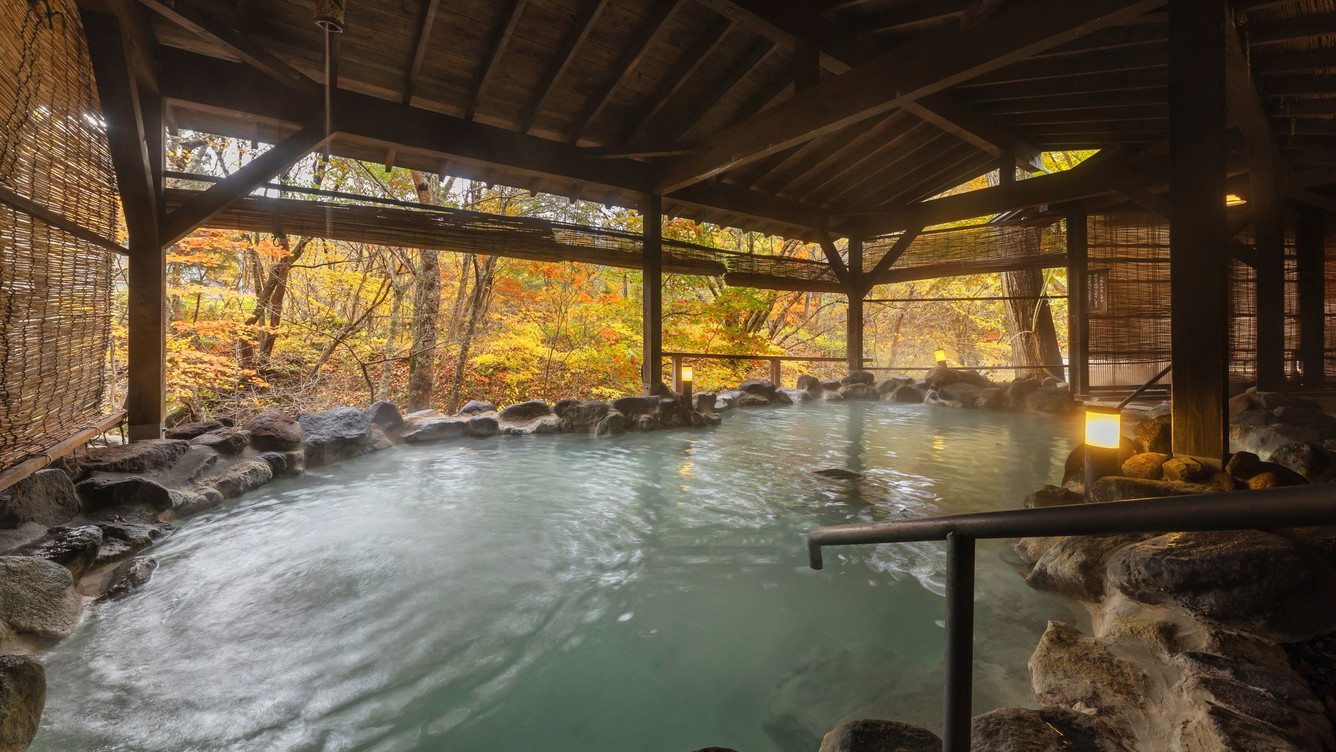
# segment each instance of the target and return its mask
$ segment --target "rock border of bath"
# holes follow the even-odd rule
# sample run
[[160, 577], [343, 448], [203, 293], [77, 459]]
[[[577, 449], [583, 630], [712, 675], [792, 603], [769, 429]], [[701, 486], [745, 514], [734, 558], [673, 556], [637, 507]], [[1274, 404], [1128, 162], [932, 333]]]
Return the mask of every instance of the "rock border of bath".
[[53, 464], [0, 493], [0, 752], [22, 752], [37, 733], [45, 699], [45, 673], [35, 655], [71, 634], [91, 601], [120, 599], [149, 581], [158, 563], [146, 551], [173, 531], [175, 522], [213, 508], [281, 477], [379, 452], [401, 444], [423, 444], [510, 435], [589, 434], [600, 438], [655, 430], [718, 425], [727, 410], [814, 401], [873, 400], [1065, 413], [1076, 406], [1065, 385], [1055, 380], [1023, 379], [996, 385], [969, 369], [935, 368], [923, 380], [898, 376], [879, 382], [871, 372], [855, 370], [839, 381], [800, 376], [797, 388], [778, 386], [766, 380], [745, 380], [736, 389], [693, 394], [689, 402], [660, 384], [652, 396], [627, 396], [607, 402], [597, 400], [525, 401], [498, 409], [490, 403], [470, 401], [455, 416], [428, 409], [403, 415], [393, 403], [379, 401], [364, 409], [343, 407], [292, 417], [278, 409], [267, 410], [238, 425], [226, 420], [201, 421], [171, 427], [162, 439], [88, 448]]

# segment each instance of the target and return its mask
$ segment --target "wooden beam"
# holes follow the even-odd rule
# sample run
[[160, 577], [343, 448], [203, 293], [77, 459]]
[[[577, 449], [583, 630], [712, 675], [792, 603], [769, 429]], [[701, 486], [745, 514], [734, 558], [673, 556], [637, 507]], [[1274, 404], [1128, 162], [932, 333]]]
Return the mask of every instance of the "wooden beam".
[[864, 358], [864, 297], [869, 286], [865, 284], [863, 266], [863, 243], [861, 238], [849, 237], [848, 242], [849, 266], [852, 283], [847, 290], [846, 345], [846, 364], [849, 371], [862, 370]]
[[1274, 391], [1282, 389], [1284, 382], [1285, 277], [1284, 270], [1285, 236], [1283, 204], [1278, 181], [1277, 150], [1269, 119], [1249, 67], [1248, 54], [1233, 23], [1228, 23], [1225, 32], [1226, 98], [1229, 120], [1239, 128], [1245, 143], [1244, 155], [1249, 171], [1249, 206], [1253, 208], [1255, 248], [1254, 258], [1256, 319], [1255, 324], [1256, 384], [1259, 390]]
[[845, 289], [854, 289], [855, 281], [848, 266], [840, 255], [831, 235], [826, 230], [817, 230], [819, 244], [834, 274]]
[[1015, 166], [1029, 173], [1043, 172], [1042, 150], [1026, 140], [1016, 136], [964, 109], [942, 93], [905, 105], [907, 111], [981, 150], [998, 157], [1007, 156], [1013, 161]]
[[73, 221], [11, 190], [0, 183], [0, 203], [38, 219], [71, 235], [106, 250], [123, 255], [128, 254], [128, 250], [114, 241], [79, 225]]
[[527, 134], [531, 132], [536, 121], [553, 91], [557, 82], [567, 70], [575, 58], [575, 54], [588, 37], [602, 12], [611, 0], [585, 0], [583, 10], [576, 20], [574, 28], [568, 33], [562, 46], [538, 85], [536, 95], [526, 109], [520, 123], [520, 132]]
[[874, 267], [866, 276], [862, 283], [862, 293], [864, 297], [878, 284], [877, 280], [883, 277], [899, 259], [919, 235], [924, 228], [920, 227], [904, 231], [896, 241], [878, 261]]
[[700, 154], [670, 160], [657, 187], [661, 192], [671, 192], [816, 137], [929, 95], [1096, 30], [1137, 15], [1157, 5], [1156, 0], [1094, 0], [1078, 4], [1054, 0], [1034, 0], [1022, 6], [1011, 6], [997, 13], [987, 26], [928, 34], [888, 52], [756, 116], [716, 135], [710, 147]]
[[642, 375], [646, 394], [652, 396], [663, 379], [662, 368], [662, 198], [648, 192], [643, 198], [641, 207], [643, 240], [642, 315], [643, 349]]
[[138, 66], [131, 62], [121, 16], [85, 10], [81, 15], [107, 130], [107, 136], [129, 237], [127, 285], [127, 394], [128, 436], [133, 440], [160, 438], [165, 416], [166, 386], [166, 268], [159, 226], [161, 206], [161, 152], [150, 153], [151, 144], [161, 146], [161, 136], [153, 131], [162, 129], [162, 99], [148, 90], [135, 75], [136, 69], [153, 69], [153, 65]]
[[659, 34], [665, 24], [681, 6], [683, 0], [665, 0], [656, 4], [656, 11], [630, 43], [622, 57], [614, 68], [614, 74], [591, 99], [577, 116], [567, 143], [578, 143], [591, 122], [601, 114], [611, 100], [613, 95], [645, 57], [652, 42]]
[[419, 25], [413, 50], [405, 77], [404, 90], [401, 100], [402, 104], [411, 104], [416, 88], [439, 6], [441, 0], [426, 0]]
[[1077, 211], [1066, 216], [1066, 238], [1068, 267], [1067, 287], [1068, 293], [1068, 354], [1070, 383], [1073, 394], [1088, 394], [1090, 387], [1089, 364], [1090, 335], [1089, 318], [1088, 241], [1088, 219], [1085, 212]]
[[734, 27], [733, 22], [720, 26], [701, 36], [693, 47], [684, 53], [664, 76], [660, 84], [651, 95], [637, 116], [630, 118], [620, 140], [624, 142], [637, 140], [641, 136], [698, 69], [718, 48]]
[[227, 24], [211, 17], [196, 7], [184, 3], [168, 4], [162, 0], [137, 0], [144, 6], [197, 36], [220, 47], [249, 66], [291, 89], [307, 95], [317, 94], [318, 85], [307, 76], [273, 55], [261, 46], [253, 42], [248, 35]]
[[763, 63], [765, 59], [776, 52], [777, 48], [773, 43], [765, 40], [756, 40], [736, 63], [730, 67], [730, 71], [727, 75], [716, 80], [707, 92], [688, 108], [683, 108], [674, 126], [669, 131], [672, 137], [683, 138], [704, 119], [715, 106], [721, 101], [748, 75]]
[[1326, 358], [1325, 354], [1326, 298], [1325, 218], [1322, 211], [1305, 207], [1299, 213], [1295, 231], [1300, 328], [1299, 348], [1304, 387], [1310, 389], [1325, 385]]
[[1248, 23], [1248, 41], [1250, 45], [1259, 46], [1289, 42], [1336, 34], [1336, 13], [1329, 12], [1319, 14], [1305, 15], [1283, 21]]
[[1225, 247], [1226, 218], [1224, 201], [1226, 169], [1226, 4], [1215, 0], [1176, 0], [1169, 5], [1171, 43], [1170, 78], [1171, 139], [1170, 144], [1171, 182], [1174, 197], [1170, 224], [1171, 330], [1173, 377], [1172, 422], [1173, 453], [1193, 457], [1219, 467], [1228, 453], [1228, 280]]
[[249, 162], [222, 182], [215, 184], [188, 203], [162, 218], [161, 242], [164, 246], [171, 245], [205, 224], [210, 217], [249, 194], [255, 189], [325, 142], [328, 136], [323, 125], [311, 125], [303, 128]]
[[480, 73], [468, 98], [463, 118], [467, 120], [473, 120], [482, 96], [496, 71], [498, 63], [514, 34], [528, 0], [509, 0], [509, 4], [501, 17], [503, 23], [498, 26], [489, 46], [489, 50], [483, 63]]

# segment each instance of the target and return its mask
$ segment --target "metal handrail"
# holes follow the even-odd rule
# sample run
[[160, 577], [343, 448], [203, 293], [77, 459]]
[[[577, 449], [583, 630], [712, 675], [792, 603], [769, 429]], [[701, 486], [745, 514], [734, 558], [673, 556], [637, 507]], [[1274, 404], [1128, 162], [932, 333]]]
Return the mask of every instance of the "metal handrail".
[[1165, 367], [1126, 397], [1117, 406], [1119, 410], [1125, 407], [1148, 389], [1155, 384], [1172, 370], [1172, 364], [1165, 366]]
[[1336, 525], [1336, 486], [1312, 485], [1192, 496], [964, 514], [915, 519], [819, 527], [809, 532], [807, 538], [811, 568], [823, 569], [822, 547], [830, 546], [946, 540], [948, 544], [946, 592], [946, 650], [943, 737], [943, 752], [969, 752], [972, 709], [972, 686], [975, 541], [979, 539], [1217, 531]]

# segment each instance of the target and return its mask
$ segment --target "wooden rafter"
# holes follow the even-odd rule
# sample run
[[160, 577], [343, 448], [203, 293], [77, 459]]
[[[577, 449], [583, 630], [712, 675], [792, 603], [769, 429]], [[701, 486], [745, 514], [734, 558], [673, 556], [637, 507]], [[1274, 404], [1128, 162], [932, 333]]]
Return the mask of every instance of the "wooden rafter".
[[814, 137], [920, 99], [964, 81], [1156, 7], [1156, 0], [1098, 0], [1077, 4], [1059, 0], [1035, 0], [1022, 6], [1010, 6], [998, 12], [986, 27], [928, 34], [879, 56], [784, 103], [716, 135], [713, 144], [701, 154], [669, 160], [657, 189], [668, 193]]
[[629, 121], [620, 140], [624, 142], [633, 142], [641, 137], [650, 123], [654, 121], [696, 71], [718, 48], [734, 27], [734, 22], [714, 27], [712, 31], [700, 36], [696, 44], [680, 56], [674, 66], [665, 75], [660, 84], [647, 100], [641, 111]]
[[652, 42], [659, 34], [665, 24], [682, 5], [683, 0], [666, 0], [655, 5], [657, 9], [628, 46], [626, 51], [613, 70], [613, 75], [593, 97], [576, 118], [567, 142], [574, 144], [580, 141], [590, 123], [600, 115], [611, 100], [614, 94], [645, 57]]
[[878, 280], [882, 278], [900, 258], [922, 231], [922, 226], [904, 231], [896, 241], [878, 261], [862, 282], [862, 296], [864, 297], [878, 284]]
[[290, 88], [307, 95], [316, 93], [317, 84], [304, 74], [276, 57], [258, 45], [246, 34], [238, 30], [237, 26], [211, 17], [187, 3], [168, 4], [162, 0], [138, 0], [142, 5], [196, 35], [222, 48], [248, 65]]
[[852, 289], [855, 285], [855, 281], [850, 269], [839, 253], [829, 232], [823, 229], [818, 229], [818, 242], [832, 271], [845, 289]]
[[412, 55], [410, 59], [403, 89], [402, 104], [410, 104], [414, 95], [439, 6], [441, 0], [426, 0], [416, 36]]
[[464, 120], [471, 120], [475, 117], [480, 101], [497, 70], [497, 66], [514, 34], [528, 0], [511, 0], [500, 16], [502, 21], [490, 42], [487, 53], [478, 77], [468, 97], [464, 110]]
[[744, 52], [740, 60], [730, 68], [730, 73], [714, 82], [708, 91], [695, 102], [693, 107], [684, 111], [671, 132], [677, 138], [681, 138], [689, 133], [707, 116], [709, 112], [749, 75], [777, 50], [776, 45], [764, 39], [755, 42]]
[[531, 132], [536, 121], [553, 91], [557, 82], [568, 69], [575, 58], [576, 54], [591, 32], [599, 17], [611, 0], [585, 0], [584, 7], [580, 15], [576, 19], [574, 27], [566, 37], [561, 49], [539, 84], [536, 95], [526, 109], [521, 121], [520, 132], [527, 134]]

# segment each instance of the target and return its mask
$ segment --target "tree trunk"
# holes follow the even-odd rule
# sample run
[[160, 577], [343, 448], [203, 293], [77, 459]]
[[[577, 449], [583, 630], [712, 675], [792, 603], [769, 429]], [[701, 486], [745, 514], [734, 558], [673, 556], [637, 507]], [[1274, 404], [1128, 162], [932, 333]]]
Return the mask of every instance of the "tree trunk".
[[[407, 407], [410, 412], [431, 407], [437, 359], [437, 320], [440, 306], [441, 286], [438, 250], [420, 249], [418, 263], [413, 316], [411, 323], [412, 342], [409, 360]], [[416, 170], [412, 174], [420, 203], [435, 204], [428, 178]]]
[[486, 314], [493, 282], [496, 256], [487, 256], [483, 262], [474, 257], [474, 265], [476, 276], [469, 302], [468, 316], [461, 342], [459, 355], [447, 404], [447, 411], [452, 413], [457, 409], [471, 345], [480, 321]]
[[[1062, 356], [1058, 345], [1056, 331], [1049, 302], [1038, 297], [1044, 294], [1045, 284], [1042, 270], [1035, 269], [1002, 272], [1002, 287], [1004, 296], [1022, 298], [1005, 300], [1006, 317], [1013, 357], [1013, 366], [1052, 366], [1045, 369], [1040, 368], [1018, 369], [1016, 375], [1053, 376], [1063, 380]], [[1025, 228], [1027, 242], [1017, 249], [1017, 255], [1030, 255], [1039, 253], [1040, 229]]]

